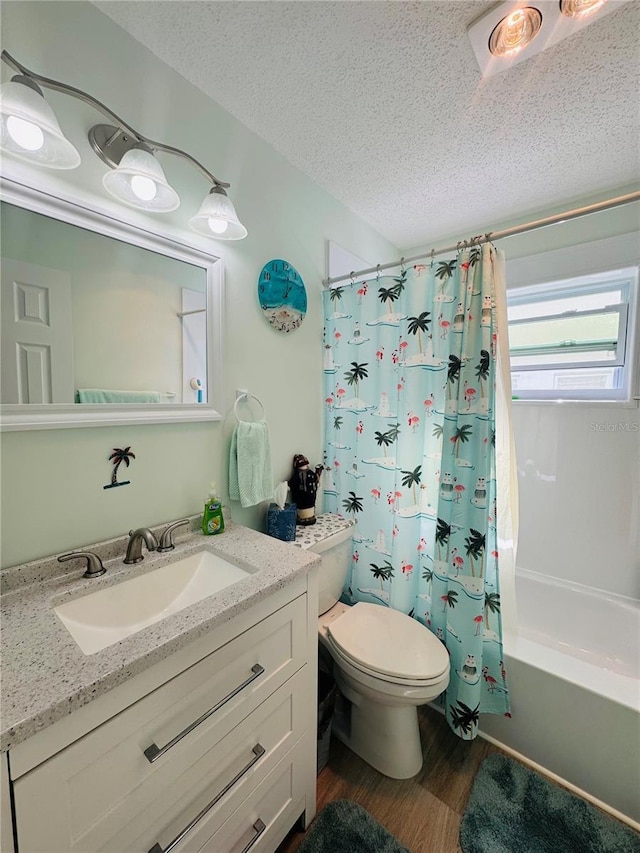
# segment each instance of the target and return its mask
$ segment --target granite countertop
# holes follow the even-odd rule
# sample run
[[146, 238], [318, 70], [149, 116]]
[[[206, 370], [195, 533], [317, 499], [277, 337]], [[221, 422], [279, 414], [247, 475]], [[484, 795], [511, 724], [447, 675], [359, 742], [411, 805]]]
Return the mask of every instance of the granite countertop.
[[[54, 557], [2, 570], [3, 592], [1, 603], [2, 680], [0, 750], [6, 750], [161, 660], [252, 606], [265, 596], [284, 587], [320, 561], [319, 556], [253, 530], [227, 522], [224, 534], [203, 537], [193, 522], [189, 532], [176, 531], [174, 551], [161, 554], [144, 552], [144, 561], [130, 567], [123, 564], [127, 536], [86, 547], [101, 556], [107, 573], [96, 579], [82, 579], [84, 561], [57, 562]], [[101, 651], [88, 656], [83, 653], [52, 609], [60, 604], [171, 563], [205, 548], [255, 573], [197, 603], [186, 608]]]

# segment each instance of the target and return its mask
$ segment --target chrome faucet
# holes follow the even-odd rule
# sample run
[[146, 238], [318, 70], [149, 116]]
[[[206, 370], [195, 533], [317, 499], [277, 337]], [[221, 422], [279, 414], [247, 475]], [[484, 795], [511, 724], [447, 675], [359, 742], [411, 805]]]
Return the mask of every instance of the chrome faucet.
[[155, 551], [158, 547], [158, 540], [152, 531], [147, 528], [140, 528], [134, 531], [130, 529], [129, 534], [130, 538], [128, 543], [126, 556], [124, 560], [124, 564], [131, 564], [139, 562], [143, 559], [142, 550], [142, 543], [145, 542], [149, 551]]

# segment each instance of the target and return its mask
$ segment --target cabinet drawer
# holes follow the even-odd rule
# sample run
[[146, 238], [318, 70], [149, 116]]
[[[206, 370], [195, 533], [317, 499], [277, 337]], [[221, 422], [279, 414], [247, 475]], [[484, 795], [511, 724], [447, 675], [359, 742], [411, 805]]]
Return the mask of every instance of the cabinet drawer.
[[[194, 787], [200, 779], [203, 787], [218, 780], [218, 769], [243, 765], [241, 758], [236, 761], [232, 748], [240, 745], [240, 724], [299, 669], [304, 662], [306, 601], [303, 596], [272, 615], [17, 780], [14, 785], [19, 844], [22, 851], [60, 851], [119, 849], [108, 845], [113, 834], [153, 804], [163, 802], [161, 814], [171, 820], [165, 810], [189, 797], [184, 806], [198, 797]], [[144, 754], [155, 743], [162, 753], [151, 762]], [[252, 777], [265, 761], [265, 755], [249, 770]], [[288, 685], [276, 702], [289, 696], [293, 688]], [[257, 665], [265, 670], [259, 674], [251, 670]], [[271, 704], [260, 711], [269, 715]], [[299, 675], [304, 680], [306, 668]]]
[[260, 853], [272, 853], [283, 839], [295, 821], [305, 808], [304, 792], [304, 751], [296, 747], [290, 751], [222, 826], [216, 829], [213, 824], [204, 824], [194, 833], [192, 838], [175, 848], [171, 853]]
[[173, 781], [164, 792], [141, 812], [129, 809], [130, 823], [126, 826], [119, 825], [117, 834], [112, 823], [109, 843], [101, 848], [116, 853], [125, 850], [134, 853], [160, 853], [169, 849], [175, 853], [190, 846], [204, 824], [210, 835], [225, 822], [303, 737], [307, 717], [305, 700], [307, 671], [305, 667], [247, 718], [207, 755], [203, 756], [181, 776]]

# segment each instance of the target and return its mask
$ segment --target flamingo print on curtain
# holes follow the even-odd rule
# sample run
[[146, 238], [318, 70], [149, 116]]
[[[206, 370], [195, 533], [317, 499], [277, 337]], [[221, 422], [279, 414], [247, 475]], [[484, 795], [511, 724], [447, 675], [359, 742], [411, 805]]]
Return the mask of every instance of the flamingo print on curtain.
[[400, 610], [421, 622], [445, 644], [450, 655], [451, 681], [443, 700], [450, 727], [465, 740], [476, 737], [479, 713], [509, 714], [509, 699], [503, 657], [496, 523], [495, 428], [495, 361], [497, 340], [494, 266], [497, 249], [489, 244], [464, 250], [456, 258], [324, 292], [325, 468], [323, 479], [325, 510], [354, 515], [356, 520], [351, 569], [344, 591], [343, 600], [373, 602]]

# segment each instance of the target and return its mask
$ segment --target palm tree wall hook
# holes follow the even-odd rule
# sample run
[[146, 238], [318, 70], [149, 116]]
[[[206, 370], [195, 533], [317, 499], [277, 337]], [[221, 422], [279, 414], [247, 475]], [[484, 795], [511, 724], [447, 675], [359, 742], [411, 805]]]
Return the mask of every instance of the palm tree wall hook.
[[131, 460], [129, 459], [135, 459], [135, 454], [131, 450], [130, 446], [122, 448], [113, 448], [113, 452], [109, 455], [109, 460], [113, 462], [114, 466], [111, 478], [111, 482], [102, 488], [107, 489], [130, 484], [130, 481], [117, 482], [117, 476], [118, 470], [123, 461], [128, 468]]

